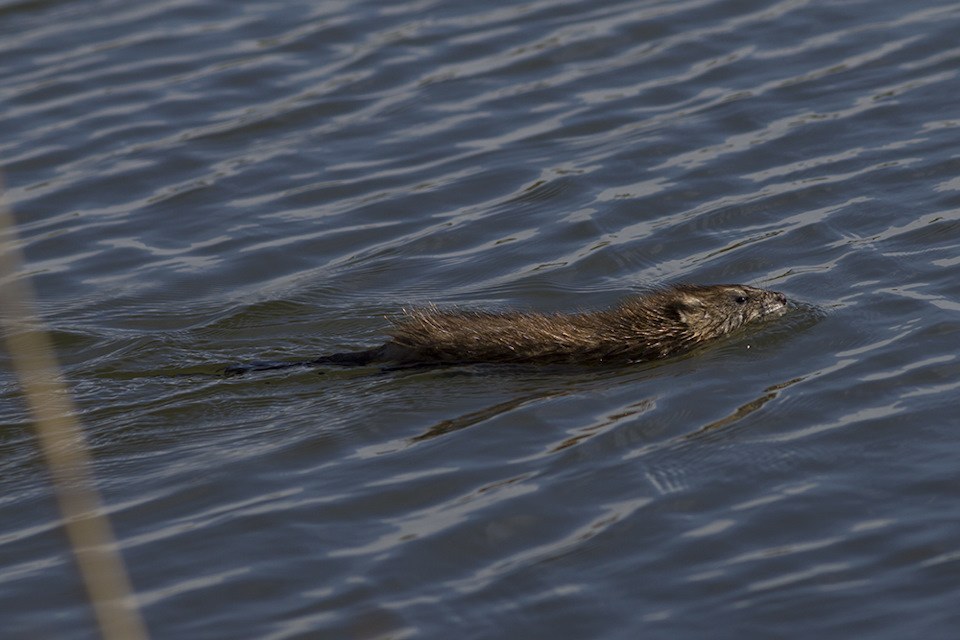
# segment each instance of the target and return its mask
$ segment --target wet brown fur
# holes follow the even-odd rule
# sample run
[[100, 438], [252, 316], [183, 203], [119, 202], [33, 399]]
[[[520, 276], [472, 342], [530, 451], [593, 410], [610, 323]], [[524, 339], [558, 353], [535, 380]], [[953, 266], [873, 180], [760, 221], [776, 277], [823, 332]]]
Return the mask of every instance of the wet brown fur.
[[748, 323], [780, 311], [786, 306], [786, 297], [781, 293], [740, 285], [677, 285], [630, 298], [611, 309], [591, 312], [542, 314], [521, 312], [443, 311], [434, 307], [409, 311], [387, 332], [392, 339], [380, 347], [360, 352], [336, 354], [317, 359], [315, 363], [368, 364], [373, 362], [426, 363], [592, 364], [639, 362], [667, 357], [690, 349], [706, 341], [726, 335]]

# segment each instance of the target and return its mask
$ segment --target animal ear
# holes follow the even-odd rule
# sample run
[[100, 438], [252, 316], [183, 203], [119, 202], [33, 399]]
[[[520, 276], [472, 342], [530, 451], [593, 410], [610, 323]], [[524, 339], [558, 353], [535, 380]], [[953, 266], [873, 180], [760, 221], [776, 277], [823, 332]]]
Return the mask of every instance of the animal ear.
[[690, 324], [703, 316], [703, 309], [701, 301], [697, 298], [693, 296], [684, 296], [686, 297], [671, 301], [667, 308], [667, 312], [681, 321], [686, 324]]

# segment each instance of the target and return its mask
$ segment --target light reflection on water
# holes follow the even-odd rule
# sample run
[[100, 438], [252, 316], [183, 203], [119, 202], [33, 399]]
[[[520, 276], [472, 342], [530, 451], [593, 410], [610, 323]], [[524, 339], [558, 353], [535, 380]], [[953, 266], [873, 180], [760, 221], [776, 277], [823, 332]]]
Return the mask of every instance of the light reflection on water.
[[[956, 388], [958, 211], [955, 110], [958, 8], [951, 3], [654, 2], [424, 3], [217, 4], [200, 0], [139, 6], [84, 0], [62, 5], [11, 5], [2, 9], [4, 171], [32, 276], [94, 450], [99, 479], [154, 637], [629, 637], [645, 631], [659, 637], [948, 637], [956, 627]], [[564, 310], [607, 306], [637, 288], [677, 281], [738, 282], [783, 290], [795, 305], [785, 318], [684, 357], [625, 369], [561, 371], [475, 367], [399, 371], [296, 369], [223, 379], [208, 375], [227, 363], [266, 359], [299, 359], [379, 344], [389, 316], [415, 305]], [[13, 382], [0, 373], [0, 588], [5, 637], [90, 638], [94, 627], [58, 526], [48, 484]]]

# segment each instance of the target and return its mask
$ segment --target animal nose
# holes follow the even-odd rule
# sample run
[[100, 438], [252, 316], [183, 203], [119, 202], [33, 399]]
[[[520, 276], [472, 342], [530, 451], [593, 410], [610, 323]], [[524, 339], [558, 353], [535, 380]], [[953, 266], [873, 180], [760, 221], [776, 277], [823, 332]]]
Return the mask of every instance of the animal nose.
[[776, 292], [776, 297], [778, 301], [782, 304], [786, 304], [787, 302], [786, 296], [782, 293], [780, 292]]

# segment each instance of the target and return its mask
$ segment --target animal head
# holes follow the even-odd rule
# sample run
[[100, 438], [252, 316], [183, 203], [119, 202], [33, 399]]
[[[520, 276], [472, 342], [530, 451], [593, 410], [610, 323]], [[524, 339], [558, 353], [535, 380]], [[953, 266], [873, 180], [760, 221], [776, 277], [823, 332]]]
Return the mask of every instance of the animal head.
[[741, 285], [679, 285], [664, 292], [664, 301], [667, 307], [666, 312], [679, 320], [699, 340], [727, 334], [748, 323], [784, 309], [786, 305], [786, 298], [782, 293]]

